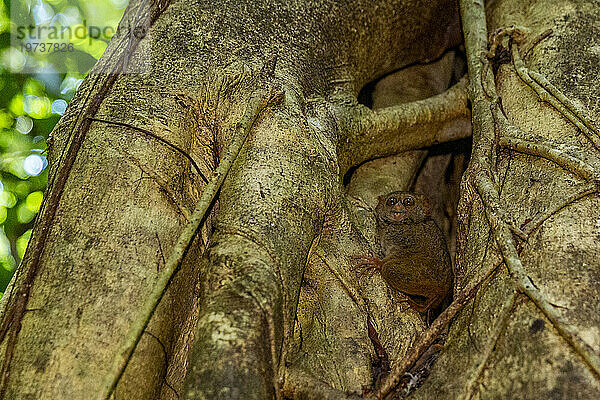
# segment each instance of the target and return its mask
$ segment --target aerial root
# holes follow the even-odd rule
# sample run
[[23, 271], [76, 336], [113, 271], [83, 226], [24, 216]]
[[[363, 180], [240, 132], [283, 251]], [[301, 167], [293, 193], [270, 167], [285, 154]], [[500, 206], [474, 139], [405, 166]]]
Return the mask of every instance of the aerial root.
[[113, 121], [96, 118], [88, 117], [90, 121], [102, 123], [124, 127], [141, 133], [147, 136], [151, 137], [160, 142], [171, 148], [186, 158], [190, 163], [194, 169], [205, 183], [208, 183], [208, 180], [202, 172], [197, 164], [191, 155], [186, 151], [180, 147], [173, 143], [158, 135], [147, 129], [138, 127], [131, 124], [126, 123], [118, 121]]
[[511, 276], [518, 291], [525, 293], [551, 322], [559, 333], [582, 358], [595, 374], [600, 378], [600, 359], [590, 346], [584, 342], [560, 315], [556, 311], [547, 297], [532, 281], [526, 272], [518, 254], [509, 226], [498, 216], [493, 201], [496, 197], [497, 193], [490, 181], [484, 174], [479, 174], [474, 178], [476, 188], [481, 198], [487, 218], [498, 246]]
[[[600, 160], [594, 159], [590, 156], [584, 157], [585, 150], [576, 146], [570, 146], [563, 144], [553, 142], [524, 131], [510, 123], [497, 104], [492, 110], [495, 125], [497, 129], [497, 143], [498, 147], [506, 148], [524, 154], [541, 157], [553, 162], [583, 180], [600, 180], [600, 171], [598, 167]], [[592, 163], [588, 162], [589, 159]]]
[[522, 240], [526, 241], [528, 237], [518, 226], [516, 222], [506, 211], [500, 204], [499, 195], [499, 190], [492, 177], [486, 171], [482, 169], [475, 163], [469, 174], [469, 177], [472, 185], [477, 188], [478, 193], [486, 207], [486, 214], [491, 225], [498, 226], [504, 223], [511, 232]]
[[[168, 197], [173, 205], [177, 210], [180, 215], [184, 218], [187, 223], [190, 220], [191, 216], [190, 212], [171, 188], [169, 184], [165, 178], [161, 176], [159, 172], [148, 166], [141, 160], [126, 150], [118, 146], [113, 146], [115, 149], [129, 159], [130, 162], [135, 165], [145, 174], [156, 183], [160, 190], [164, 192]], [[110, 144], [112, 142], [107, 139]]]
[[526, 224], [523, 229], [524, 233], [529, 237], [534, 232], [542, 226], [545, 221], [556, 214], [563, 209], [583, 198], [591, 195], [598, 194], [600, 191], [597, 182], [586, 182], [578, 186], [579, 189], [570, 195], [562, 202], [558, 204], [541, 215], [533, 219]]
[[399, 153], [405, 151], [420, 149], [443, 143], [470, 137], [471, 133], [469, 128], [459, 123], [464, 120], [466, 126], [470, 113], [467, 102], [466, 79], [464, 76], [460, 81], [443, 93], [425, 99], [392, 106], [373, 111], [361, 104], [335, 103], [329, 104], [340, 131], [346, 138], [342, 154], [349, 159], [346, 163], [350, 165], [356, 165], [367, 160]]
[[594, 180], [598, 179], [598, 174], [596, 170], [584, 161], [555, 146], [549, 142], [540, 142], [529, 139], [517, 137], [504, 136], [498, 139], [499, 146], [524, 154], [536, 156], [552, 161], [566, 170], [576, 175], [583, 180]]
[[520, 56], [518, 48], [516, 45], [512, 47], [512, 58], [514, 67], [517, 74], [522, 81], [535, 91], [540, 100], [550, 105], [577, 127], [590, 141], [598, 151], [600, 148], [600, 132], [584, 110], [580, 108], [542, 75], [527, 68]]

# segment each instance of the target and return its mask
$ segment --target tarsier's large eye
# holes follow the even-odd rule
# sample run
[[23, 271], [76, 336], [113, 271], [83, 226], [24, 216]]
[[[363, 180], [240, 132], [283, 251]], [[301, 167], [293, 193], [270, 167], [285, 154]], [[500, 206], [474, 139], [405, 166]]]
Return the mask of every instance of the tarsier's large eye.
[[414, 205], [415, 201], [414, 201], [413, 197], [407, 196], [409, 197], [404, 198], [402, 202], [403, 205], [407, 207]]
[[392, 207], [396, 205], [398, 203], [398, 199], [397, 198], [392, 196], [387, 199], [386, 204], [388, 207]]

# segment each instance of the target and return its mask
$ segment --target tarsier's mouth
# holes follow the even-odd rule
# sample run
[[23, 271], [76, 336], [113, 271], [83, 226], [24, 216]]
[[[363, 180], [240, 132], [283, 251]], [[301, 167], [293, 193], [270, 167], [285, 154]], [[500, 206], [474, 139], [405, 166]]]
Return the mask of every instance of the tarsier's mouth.
[[393, 211], [392, 214], [396, 219], [400, 219], [404, 217], [405, 213], [406, 212], [400, 211]]

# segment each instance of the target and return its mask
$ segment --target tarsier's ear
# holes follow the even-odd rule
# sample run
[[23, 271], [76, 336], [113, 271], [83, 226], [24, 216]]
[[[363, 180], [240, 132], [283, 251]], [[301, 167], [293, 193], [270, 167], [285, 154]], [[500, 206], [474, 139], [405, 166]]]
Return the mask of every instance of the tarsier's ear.
[[431, 213], [431, 206], [429, 200], [424, 196], [422, 196], [423, 208], [423, 210], [424, 216], [428, 218], [432, 216]]

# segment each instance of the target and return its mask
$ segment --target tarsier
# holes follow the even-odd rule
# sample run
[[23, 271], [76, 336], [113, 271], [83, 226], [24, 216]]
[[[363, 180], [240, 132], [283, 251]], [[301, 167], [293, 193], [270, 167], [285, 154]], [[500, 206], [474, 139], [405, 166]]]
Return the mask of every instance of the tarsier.
[[408, 303], [417, 311], [422, 312], [439, 307], [450, 291], [452, 283], [452, 265], [444, 235], [431, 216], [430, 206], [425, 196], [404, 191], [398, 191], [379, 197], [379, 202], [375, 210], [377, 221], [377, 235], [384, 258], [372, 257], [355, 257], [354, 261], [361, 268], [379, 271], [382, 278], [390, 287], [406, 295]]

